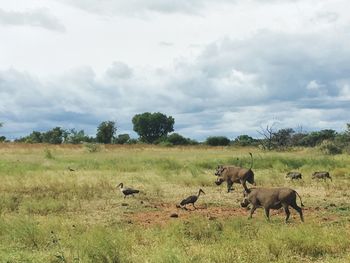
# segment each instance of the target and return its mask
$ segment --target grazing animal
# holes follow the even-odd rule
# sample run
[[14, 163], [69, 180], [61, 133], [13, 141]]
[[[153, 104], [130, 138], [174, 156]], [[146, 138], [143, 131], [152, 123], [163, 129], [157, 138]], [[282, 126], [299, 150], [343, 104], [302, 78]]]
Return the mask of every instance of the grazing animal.
[[286, 178], [289, 178], [293, 180], [296, 179], [302, 179], [302, 174], [299, 172], [289, 172], [286, 174]]
[[123, 187], [123, 183], [121, 183], [116, 186], [117, 188], [120, 187], [120, 191], [124, 194], [124, 198], [126, 198], [126, 196], [130, 195], [134, 196], [134, 194], [139, 193], [139, 190], [134, 189], [130, 188], [125, 188]]
[[232, 186], [233, 186], [233, 183], [243, 184], [242, 185], [246, 191], [247, 189], [246, 182], [247, 180], [250, 184], [255, 185], [254, 177], [254, 173], [251, 169], [253, 165], [253, 157], [251, 153], [249, 153], [251, 157], [251, 164], [249, 169], [244, 168], [235, 166], [229, 166], [219, 165], [216, 170], [215, 175], [217, 176], [217, 180], [215, 181], [216, 185], [221, 185], [225, 180], [227, 183], [227, 192], [234, 190]]
[[330, 172], [321, 171], [323, 172], [314, 172], [312, 175], [312, 179], [322, 179], [326, 180], [328, 177], [332, 182], [332, 179], [329, 173]]
[[269, 213], [270, 209], [279, 209], [282, 207], [284, 208], [286, 215], [285, 221], [289, 220], [290, 212], [288, 208], [290, 206], [294, 208], [299, 214], [302, 222], [304, 221], [301, 207], [298, 206], [296, 201], [297, 194], [301, 202], [301, 206], [304, 206], [301, 199], [300, 195], [294, 190], [289, 188], [252, 188], [244, 192], [244, 199], [240, 206], [244, 207], [248, 207], [249, 203], [253, 206], [250, 211], [250, 215], [249, 218], [251, 218], [255, 210], [259, 207], [264, 207], [267, 219], [269, 220]]
[[188, 204], [192, 204], [195, 209], [196, 209], [195, 205], [194, 204], [198, 199], [201, 193], [205, 194], [205, 192], [201, 189], [199, 189], [198, 195], [192, 195], [186, 198], [180, 202], [180, 206], [182, 206], [186, 209], [187, 209], [186, 206]]

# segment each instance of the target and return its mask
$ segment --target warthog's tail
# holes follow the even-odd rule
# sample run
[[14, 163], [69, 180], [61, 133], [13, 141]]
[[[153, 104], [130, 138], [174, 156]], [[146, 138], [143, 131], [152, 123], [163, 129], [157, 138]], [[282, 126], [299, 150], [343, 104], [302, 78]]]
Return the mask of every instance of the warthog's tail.
[[298, 193], [298, 192], [295, 191], [295, 192], [299, 198], [301, 203], [301, 206], [304, 207], [304, 205], [300, 196]]
[[252, 169], [253, 165], [253, 156], [251, 152], [249, 152], [249, 154], [251, 158], [251, 164], [249, 169]]

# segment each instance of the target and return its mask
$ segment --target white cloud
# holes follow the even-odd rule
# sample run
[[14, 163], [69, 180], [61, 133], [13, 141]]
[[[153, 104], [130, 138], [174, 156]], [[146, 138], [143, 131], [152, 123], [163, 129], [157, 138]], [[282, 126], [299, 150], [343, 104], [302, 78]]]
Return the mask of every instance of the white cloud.
[[23, 11], [6, 11], [0, 8], [0, 25], [25, 26], [41, 27], [46, 29], [61, 32], [65, 32], [65, 27], [55, 16], [51, 15], [49, 10], [44, 8], [31, 10]]

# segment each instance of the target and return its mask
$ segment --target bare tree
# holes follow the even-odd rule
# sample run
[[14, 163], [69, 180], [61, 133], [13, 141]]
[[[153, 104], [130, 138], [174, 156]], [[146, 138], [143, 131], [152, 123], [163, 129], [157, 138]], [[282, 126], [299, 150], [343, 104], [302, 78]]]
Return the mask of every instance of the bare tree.
[[265, 138], [262, 141], [262, 145], [264, 149], [271, 150], [273, 147], [273, 136], [275, 132], [274, 131], [274, 125], [276, 124], [275, 122], [270, 125], [268, 123], [265, 128], [261, 126], [260, 129], [261, 130], [256, 131]]

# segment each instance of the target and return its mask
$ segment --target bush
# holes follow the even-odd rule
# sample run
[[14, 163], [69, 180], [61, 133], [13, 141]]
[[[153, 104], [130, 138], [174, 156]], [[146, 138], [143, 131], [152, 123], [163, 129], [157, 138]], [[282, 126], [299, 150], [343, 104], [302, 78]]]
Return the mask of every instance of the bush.
[[230, 140], [227, 137], [223, 136], [215, 136], [211, 137], [208, 137], [205, 142], [205, 144], [212, 146], [226, 146], [230, 144]]
[[89, 153], [99, 152], [101, 149], [100, 145], [95, 143], [86, 143], [84, 144]]
[[320, 149], [322, 153], [329, 155], [341, 154], [342, 153], [342, 149], [333, 142], [329, 141], [324, 141], [320, 144], [319, 149]]

